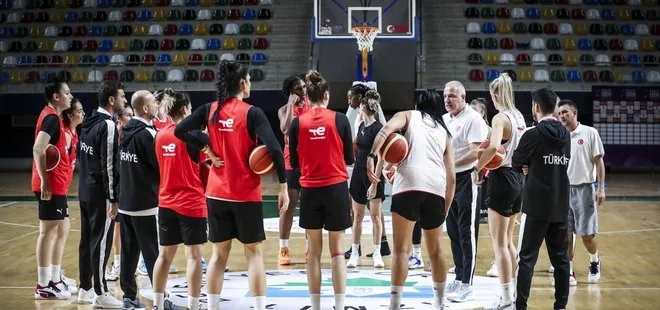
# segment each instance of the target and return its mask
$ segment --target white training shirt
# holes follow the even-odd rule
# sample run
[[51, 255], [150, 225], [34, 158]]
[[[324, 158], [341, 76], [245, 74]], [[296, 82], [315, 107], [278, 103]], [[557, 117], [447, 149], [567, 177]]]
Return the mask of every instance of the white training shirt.
[[[471, 143], [480, 143], [487, 139], [489, 131], [488, 126], [479, 113], [466, 105], [464, 109], [458, 114], [454, 116], [449, 113], [443, 114], [443, 119], [451, 133], [452, 137], [452, 142], [455, 154], [455, 160], [459, 159], [469, 152]], [[463, 172], [471, 169], [476, 165], [477, 161], [475, 158], [475, 161], [462, 166], [456, 166], [455, 169], [456, 173]]]
[[444, 163], [444, 156], [447, 140], [447, 131], [427, 114], [423, 119], [420, 111], [411, 111], [411, 116], [407, 127], [405, 131], [405, 137], [409, 144], [409, 153], [407, 157], [398, 167], [394, 179], [392, 195], [408, 191], [421, 191], [444, 197], [446, 196], [446, 169]]
[[512, 157], [515, 150], [516, 149], [523, 134], [526, 130], [526, 125], [525, 120], [522, 114], [517, 110], [509, 110], [501, 112], [507, 116], [511, 124], [511, 136], [503, 146], [507, 152], [503, 161], [502, 167], [512, 167]]
[[[348, 119], [351, 126], [352, 134], [353, 139], [356, 137], [359, 126], [362, 121], [359, 116], [360, 112], [359, 105], [356, 109], [349, 106], [346, 115]], [[386, 122], [382, 109], [379, 104], [378, 109], [378, 120], [384, 125]]]
[[578, 125], [574, 131], [570, 133], [571, 137], [571, 157], [568, 166], [568, 174], [570, 185], [590, 184], [596, 181], [596, 167], [593, 158], [599, 155], [604, 155], [604, 147], [598, 132], [595, 128], [578, 123]]

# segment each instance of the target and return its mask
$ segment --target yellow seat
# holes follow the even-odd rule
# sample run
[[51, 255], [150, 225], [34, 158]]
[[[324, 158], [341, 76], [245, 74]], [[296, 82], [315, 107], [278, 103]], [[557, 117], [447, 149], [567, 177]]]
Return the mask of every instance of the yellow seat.
[[616, 13], [617, 20], [626, 21], [631, 20], [631, 15], [629, 10], [625, 9], [618, 9]]
[[270, 31], [270, 25], [268, 24], [258, 24], [256, 27], [256, 34], [259, 35], [265, 35], [269, 33]]
[[40, 37], [43, 35], [43, 31], [44, 29], [40, 26], [31, 26], [29, 32], [29, 37], [36, 38]]
[[41, 52], [51, 52], [53, 48], [53, 42], [48, 40], [40, 40], [38, 44], [38, 51]]
[[656, 49], [653, 43], [653, 42], [648, 39], [642, 39], [641, 42], [641, 50], [647, 52], [654, 52]]
[[533, 75], [531, 70], [527, 69], [521, 69], [519, 73], [518, 80], [522, 82], [532, 82], [533, 80]]
[[152, 20], [155, 21], [165, 21], [165, 14], [163, 10], [164, 9], [157, 9], [154, 13], [152, 17]]
[[485, 56], [485, 61], [487, 65], [499, 65], [499, 60], [496, 54], [492, 53], [487, 53]]
[[77, 60], [75, 55], [71, 54], [67, 54], [64, 58], [64, 64], [67, 66], [76, 66], [77, 64]]
[[644, 0], [643, 3], [644, 1], [644, 5], [649, 6], [653, 6], [657, 3], [656, 2], [655, 0]]
[[138, 25], [134, 25], [133, 34], [133, 35], [138, 36], [144, 36], [148, 34], [148, 30], [147, 27], [143, 24], [136, 24]]
[[574, 67], [578, 65], [578, 56], [569, 54], [565, 56], [564, 61], [564, 66], [570, 67]]
[[194, 34], [199, 36], [206, 35], [208, 32], [208, 28], [206, 24], [200, 23], [201, 24], [197, 24], [194, 29]]
[[498, 26], [498, 33], [503, 34], [508, 34], [512, 32], [512, 28], [510, 24], [506, 23], [500, 23]]
[[172, 63], [172, 65], [177, 66], [183, 66], [186, 64], [186, 60], [187, 58], [185, 54], [177, 53], [176, 55], [175, 53], [174, 59]]
[[140, 71], [137, 73], [136, 80], [138, 82], [149, 82], [150, 80], [150, 75], [148, 71], [142, 70], [144, 71]]
[[214, 5], [214, 1], [212, 0], [201, 0], [200, 2], [200, 6], [209, 7]]
[[55, 0], [55, 5], [54, 5], [56, 9], [67, 9], [68, 7], [68, 2], [70, 1], [64, 0]]
[[233, 50], [237, 48], [237, 42], [235, 37], [229, 37], [223, 41], [222, 44], [222, 49], [225, 50]]
[[126, 51], [128, 43], [124, 40], [115, 40], [113, 50], [116, 51]]
[[59, 11], [51, 11], [50, 13], [50, 17], [49, 19], [50, 23], [61, 23], [64, 21], [64, 17], [63, 12]]
[[20, 73], [22, 72], [16, 71], [12, 71], [10, 74], [10, 82], [16, 84], [22, 83], [23, 81], [23, 74]]
[[87, 77], [87, 72], [80, 71], [76, 71], [73, 75], [72, 80], [73, 83], [85, 83], [85, 77]]
[[153, 0], [142, 0], [141, 3], [140, 7], [152, 7], [154, 4]]
[[614, 78], [617, 83], [625, 83], [624, 74], [624, 73], [620, 71], [616, 71], [615, 73], [614, 71]]
[[573, 26], [574, 32], [575, 34], [580, 35], [585, 35], [589, 34], [589, 27], [587, 24], [583, 23], [575, 23]]
[[567, 38], [564, 40], [563, 49], [566, 50], [576, 50], [576, 43], [574, 39], [572, 38]]
[[555, 17], [555, 13], [554, 9], [550, 8], [544, 8], [542, 12], [542, 18], [545, 19], [552, 19]]

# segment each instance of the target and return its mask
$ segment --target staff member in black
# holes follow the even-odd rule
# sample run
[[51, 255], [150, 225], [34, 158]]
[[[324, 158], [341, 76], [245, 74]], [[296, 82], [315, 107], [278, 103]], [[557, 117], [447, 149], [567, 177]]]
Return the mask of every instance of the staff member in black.
[[567, 234], [567, 223], [570, 185], [567, 172], [571, 145], [569, 133], [553, 115], [556, 102], [556, 94], [548, 89], [544, 88], [532, 92], [532, 112], [538, 124], [524, 133], [512, 158], [513, 165], [528, 167], [528, 175], [524, 187], [518, 253], [519, 258], [516, 309], [521, 310], [526, 309], [529, 296], [534, 269], [542, 242], [545, 240], [550, 260], [555, 269], [554, 273], [555, 285], [555, 298], [554, 309], [566, 309], [569, 292], [569, 270]]

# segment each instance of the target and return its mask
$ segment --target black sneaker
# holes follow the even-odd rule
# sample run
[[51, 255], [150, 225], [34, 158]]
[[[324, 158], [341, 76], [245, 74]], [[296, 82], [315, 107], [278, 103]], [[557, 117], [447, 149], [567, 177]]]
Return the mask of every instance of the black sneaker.
[[142, 310], [146, 309], [146, 306], [137, 298], [129, 299], [131, 298], [123, 298], [122, 309], [125, 310]]
[[[381, 240], [381, 244], [380, 251], [382, 257], [391, 255], [391, 252], [388, 241], [386, 240], [382, 241]], [[369, 258], [373, 257], [373, 253], [371, 253], [366, 256]]]
[[[352, 252], [352, 248], [352, 247], [348, 249], [350, 250], [347, 250], [344, 254], [345, 259], [350, 259], [350, 257]], [[361, 244], [358, 248], [358, 256], [361, 257]]]

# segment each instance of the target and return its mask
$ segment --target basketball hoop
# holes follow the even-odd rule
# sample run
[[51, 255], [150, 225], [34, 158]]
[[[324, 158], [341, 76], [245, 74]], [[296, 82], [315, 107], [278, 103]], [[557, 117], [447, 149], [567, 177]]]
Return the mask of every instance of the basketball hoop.
[[356, 39], [358, 46], [358, 50], [362, 52], [362, 69], [363, 81], [366, 80], [368, 73], [368, 53], [373, 50], [373, 43], [377, 35], [380, 31], [378, 27], [366, 26], [361, 26], [357, 27], [353, 27], [351, 32]]

